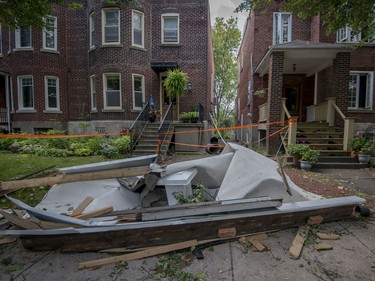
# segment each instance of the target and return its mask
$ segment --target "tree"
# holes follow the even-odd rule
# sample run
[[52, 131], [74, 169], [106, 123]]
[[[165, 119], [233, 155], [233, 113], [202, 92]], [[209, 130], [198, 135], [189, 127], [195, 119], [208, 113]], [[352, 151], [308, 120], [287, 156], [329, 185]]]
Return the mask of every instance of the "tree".
[[[12, 28], [28, 27], [29, 26], [34, 27], [41, 28], [45, 26], [45, 22], [43, 18], [47, 15], [53, 14], [53, 4], [62, 4], [67, 2], [70, 9], [78, 9], [84, 6], [77, 0], [77, 2], [73, 0], [72, 1], [58, 0], [0, 0], [0, 25], [5, 26]], [[128, 4], [139, 5], [138, 0], [105, 0], [109, 3], [121, 7]]]
[[241, 35], [240, 31], [237, 26], [237, 18], [228, 18], [225, 22], [223, 18], [219, 17], [215, 19], [215, 24], [212, 31], [213, 35], [214, 61], [215, 66], [214, 87], [214, 94], [216, 101], [216, 108], [214, 115], [219, 127], [222, 119], [231, 118], [233, 117], [234, 104], [233, 102], [236, 95], [237, 83], [237, 69], [236, 56], [238, 47], [240, 43]]
[[[362, 32], [362, 41], [366, 41], [369, 39], [374, 39], [375, 29], [375, 5], [373, 0], [337, 0], [333, 1], [321, 0], [288, 0], [281, 3], [281, 10], [295, 13], [299, 18], [306, 19], [319, 14], [320, 14], [323, 24], [326, 26], [328, 33], [332, 33], [343, 27], [349, 26], [355, 34]], [[253, 10], [255, 9], [262, 10], [267, 8], [267, 4], [275, 2], [273, 0], [242, 0], [243, 2], [236, 8], [235, 12]]]

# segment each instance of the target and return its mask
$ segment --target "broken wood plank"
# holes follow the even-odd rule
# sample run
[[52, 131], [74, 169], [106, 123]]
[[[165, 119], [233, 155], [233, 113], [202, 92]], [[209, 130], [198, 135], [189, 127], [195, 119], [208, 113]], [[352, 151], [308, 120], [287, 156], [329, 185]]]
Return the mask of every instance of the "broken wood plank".
[[252, 239], [246, 239], [260, 252], [264, 251], [266, 248], [261, 242], [255, 239], [251, 238]]
[[326, 243], [317, 243], [319, 244], [315, 244], [314, 247], [317, 251], [328, 250], [330, 250], [334, 248], [330, 245]]
[[0, 210], [0, 214], [13, 224], [18, 226], [24, 229], [40, 229], [40, 227], [35, 223], [29, 220], [25, 219], [22, 218], [16, 215], [8, 213], [2, 210]]
[[307, 223], [310, 225], [317, 225], [322, 223], [323, 221], [323, 217], [319, 215], [320, 216], [312, 216], [308, 218]]
[[76, 216], [77, 219], [81, 219], [83, 220], [96, 217], [109, 213], [113, 211], [113, 207], [111, 205], [110, 207], [106, 207], [89, 212]]
[[48, 221], [42, 221], [38, 220], [40, 221], [35, 221], [36, 224], [42, 229], [48, 230], [49, 229], [56, 229], [69, 227], [73, 227], [77, 228], [81, 226], [70, 224], [60, 223]]
[[116, 220], [119, 221], [136, 221], [141, 220], [141, 215], [139, 214], [123, 214], [125, 215], [120, 215], [116, 217]]
[[244, 237], [248, 240], [253, 239], [259, 241], [265, 241], [268, 237], [267, 233], [261, 233], [257, 234], [246, 236]]
[[72, 182], [90, 180], [95, 180], [111, 178], [131, 176], [142, 175], [146, 174], [150, 171], [149, 167], [145, 166], [136, 167], [123, 169], [110, 170], [76, 174], [70, 174], [66, 175], [60, 174], [56, 176], [33, 179], [15, 181], [1, 182], [0, 185], [0, 191], [13, 191], [22, 188], [29, 188], [42, 186], [49, 185]]
[[316, 236], [319, 238], [323, 240], [338, 240], [340, 239], [340, 235], [333, 233], [326, 233], [318, 232], [317, 231]]
[[218, 237], [221, 238], [232, 238], [236, 236], [236, 228], [234, 227], [230, 227], [232, 228], [222, 228], [218, 230]]
[[300, 226], [289, 250], [290, 257], [293, 259], [298, 259], [300, 256], [305, 240], [305, 236], [307, 232], [306, 228]]
[[157, 247], [150, 249], [141, 251], [134, 253], [107, 258], [92, 261], [84, 262], [79, 263], [78, 269], [90, 268], [109, 264], [121, 261], [128, 261], [140, 259], [153, 256], [170, 252], [196, 246], [198, 244], [197, 240], [192, 240], [184, 242], [163, 246]]
[[87, 206], [93, 201], [93, 197], [88, 196], [76, 207], [78, 208], [74, 209], [70, 216], [73, 217], [80, 215]]
[[17, 239], [16, 237], [12, 237], [6, 236], [7, 237], [0, 238], [0, 245], [12, 243], [14, 243]]

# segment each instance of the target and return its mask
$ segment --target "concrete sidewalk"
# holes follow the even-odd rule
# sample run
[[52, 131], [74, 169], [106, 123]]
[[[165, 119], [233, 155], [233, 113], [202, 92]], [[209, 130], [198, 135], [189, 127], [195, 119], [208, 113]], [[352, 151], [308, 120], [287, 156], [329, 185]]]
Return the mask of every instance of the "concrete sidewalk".
[[[360, 218], [352, 220], [327, 223], [319, 226], [321, 231], [333, 231], [341, 235], [341, 239], [333, 241], [324, 241], [333, 246], [333, 250], [317, 252], [310, 244], [304, 247], [301, 256], [298, 260], [291, 259], [288, 252], [296, 233], [297, 229], [292, 229], [271, 233], [264, 243], [268, 246], [269, 250], [264, 252], [246, 252], [244, 247], [236, 241], [227, 243], [204, 249], [204, 260], [192, 259], [192, 263], [181, 270], [201, 276], [205, 276], [207, 281], [222, 280], [234, 281], [241, 280], [352, 280], [368, 280], [375, 281], [375, 220], [371, 217], [365, 220]], [[141, 260], [128, 262], [128, 267], [116, 275], [115, 265], [109, 265], [94, 269], [78, 270], [78, 263], [111, 256], [103, 253], [79, 253], [63, 254], [56, 251], [42, 252], [31, 252], [24, 250], [19, 242], [2, 248], [4, 253], [0, 255], [0, 266], [1, 280], [145, 280], [179, 280], [177, 279], [159, 279], [153, 270], [158, 259], [164, 256], [153, 257]], [[11, 265], [5, 266], [3, 261], [11, 259]], [[17, 265], [19, 270], [8, 272], [12, 267], [17, 269]]]

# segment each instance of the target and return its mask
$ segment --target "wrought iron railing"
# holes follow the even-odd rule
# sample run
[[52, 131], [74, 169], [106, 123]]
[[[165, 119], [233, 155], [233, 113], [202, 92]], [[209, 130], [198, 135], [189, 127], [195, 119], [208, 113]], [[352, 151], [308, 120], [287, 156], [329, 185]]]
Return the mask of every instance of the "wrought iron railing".
[[159, 145], [159, 149], [161, 149], [165, 140], [166, 140], [167, 136], [167, 134], [162, 134], [168, 132], [172, 123], [173, 123], [173, 103], [170, 103], [170, 104], [162, 120], [158, 129], [159, 139], [160, 140]]
[[131, 126], [129, 130], [131, 134], [132, 142], [132, 149], [133, 151], [135, 147], [138, 142], [139, 138], [140, 138], [143, 131], [149, 120], [150, 108], [149, 102], [147, 102]]
[[7, 123], [8, 123], [8, 121], [7, 108], [0, 108], [0, 123], [4, 124]]

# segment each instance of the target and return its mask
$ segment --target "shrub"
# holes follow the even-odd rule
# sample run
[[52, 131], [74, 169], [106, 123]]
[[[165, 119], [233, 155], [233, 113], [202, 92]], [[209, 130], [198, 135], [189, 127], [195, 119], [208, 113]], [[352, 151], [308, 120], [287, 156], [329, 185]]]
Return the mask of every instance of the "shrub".
[[117, 137], [114, 141], [113, 139], [112, 145], [118, 150], [120, 154], [129, 154], [131, 151], [131, 140], [130, 136], [122, 136], [118, 138]]
[[100, 144], [100, 154], [108, 158], [115, 158], [119, 153], [118, 149], [112, 145], [109, 141], [106, 141]]
[[303, 153], [311, 149], [310, 148], [308, 145], [300, 144], [289, 144], [287, 147], [287, 153], [292, 156], [299, 158], [301, 158]]
[[38, 156], [53, 157], [66, 157], [71, 155], [67, 149], [49, 148], [45, 149], [43, 149], [39, 150], [34, 154]]
[[367, 140], [362, 146], [360, 149], [359, 153], [362, 155], [372, 155], [374, 151], [374, 144], [371, 140]]
[[360, 151], [362, 147], [368, 140], [366, 137], [361, 137], [355, 136], [354, 138], [349, 141], [349, 145], [353, 151], [358, 152]]
[[69, 149], [70, 147], [70, 152], [71, 150], [73, 154], [77, 156], [88, 156], [92, 154], [93, 154], [93, 152], [90, 147], [87, 143], [78, 142], [76, 143], [71, 143]]
[[3, 150], [5, 151], [10, 150], [11, 145], [12, 145], [15, 140], [16, 139], [10, 138], [0, 138], [0, 151]]
[[303, 152], [300, 160], [304, 161], [308, 161], [311, 164], [315, 164], [317, 161], [320, 154], [319, 151], [312, 150], [309, 146], [309, 149]]

